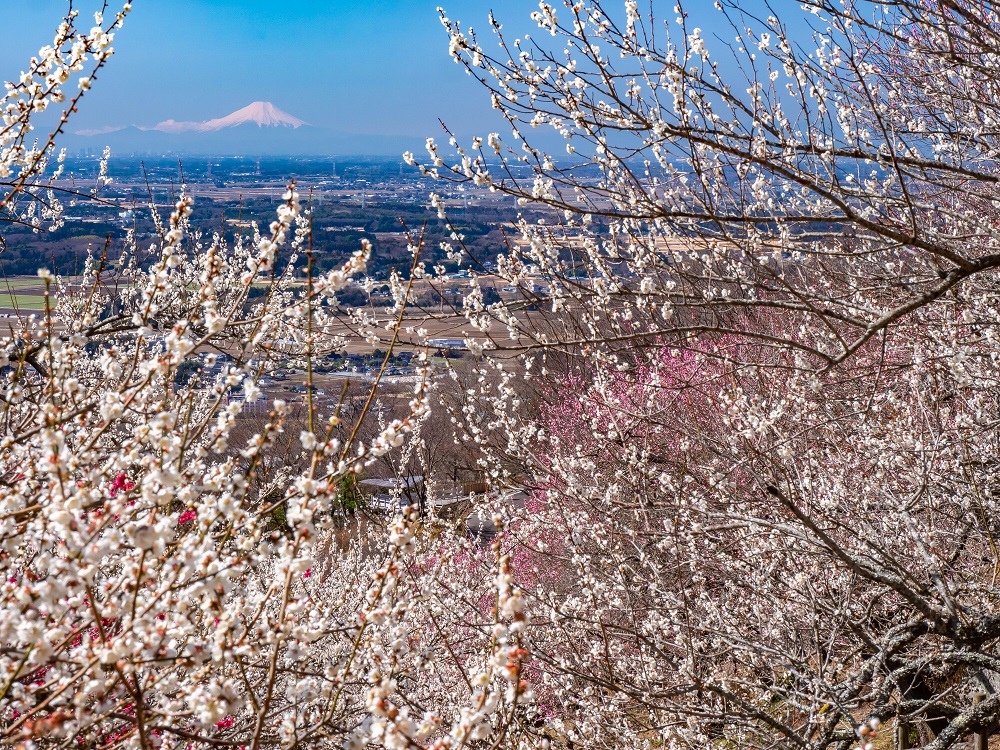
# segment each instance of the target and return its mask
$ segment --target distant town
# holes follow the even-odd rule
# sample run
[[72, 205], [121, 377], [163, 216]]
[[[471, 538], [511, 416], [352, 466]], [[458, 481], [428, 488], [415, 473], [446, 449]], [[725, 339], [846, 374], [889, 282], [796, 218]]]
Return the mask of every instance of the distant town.
[[[233, 157], [229, 158], [111, 157], [107, 173], [113, 182], [97, 191], [99, 200], [73, 200], [73, 192], [88, 196], [93, 192], [99, 173], [100, 154], [88, 154], [67, 158], [64, 176], [57, 184], [64, 192], [65, 226], [55, 232], [39, 234], [27, 226], [12, 227], [1, 260], [6, 275], [33, 274], [41, 264], [54, 272], [73, 275], [80, 271], [88, 250], [111, 236], [110, 257], [114, 259], [115, 241], [131, 230], [140, 238], [152, 236], [153, 224], [148, 207], [153, 202], [161, 212], [168, 212], [183, 187], [195, 198], [196, 224], [233, 234], [248, 230], [254, 221], [266, 228], [291, 178], [312, 209], [315, 233], [312, 247], [320, 271], [340, 263], [358, 248], [362, 239], [369, 239], [376, 248], [370, 275], [386, 279], [393, 268], [409, 268], [408, 239], [424, 234], [422, 258], [457, 271], [464, 265], [486, 268], [510, 238], [509, 227], [519, 213], [514, 200], [485, 190], [430, 181], [402, 162], [385, 160]], [[452, 220], [459, 224], [469, 252], [463, 265], [447, 259], [439, 246], [446, 238], [445, 225], [429, 207], [430, 193], [440, 194]]]
[[[519, 216], [543, 216], [539, 209], [525, 209], [498, 192], [430, 180], [400, 161], [381, 158], [111, 156], [106, 169], [111, 182], [98, 188], [102, 156], [95, 148], [66, 158], [64, 174], [57, 184], [65, 207], [63, 226], [53, 231], [35, 231], [29, 226], [10, 226], [0, 258], [0, 319], [39, 315], [45, 308], [44, 288], [36, 274], [43, 267], [70, 280], [81, 276], [87, 257], [106, 253], [108, 269], [116, 270], [127, 233], [134, 233], [139, 247], [152, 244], [156, 234], [150, 206], [165, 218], [183, 189], [195, 199], [192, 224], [234, 237], [269, 225], [291, 178], [313, 213], [312, 252], [317, 273], [340, 265], [368, 239], [375, 249], [367, 272], [374, 285], [353, 284], [337, 294], [344, 306], [380, 309], [393, 305], [387, 281], [394, 270], [406, 276], [413, 261], [409, 245], [421, 243], [421, 260], [446, 269], [441, 279], [416, 283], [407, 311], [407, 324], [427, 330], [427, 339], [402, 335], [385, 362], [386, 351], [365, 347], [316, 353], [310, 386], [299, 358], [280, 355], [280, 341], [259, 385], [264, 396], [244, 405], [249, 413], [266, 411], [275, 398], [294, 404], [310, 400], [318, 406], [337, 404], [343, 382], [366, 383], [378, 376], [384, 385], [410, 387], [417, 378], [414, 356], [419, 351], [426, 353], [434, 369], [453, 366], [469, 355], [466, 338], [483, 336], [470, 328], [460, 310], [473, 273], [480, 277], [485, 303], [522, 300], [527, 308], [549, 291], [540, 276], [517, 288], [492, 275], [497, 253], [517, 249], [521, 234], [515, 225]], [[232, 362], [229, 353], [204, 351], [184, 364], [177, 375], [179, 385], [196, 376], [206, 385]], [[451, 241], [451, 230], [430, 205], [430, 193], [439, 194], [454, 229], [462, 233], [464, 251], [448, 256], [442, 245]]]

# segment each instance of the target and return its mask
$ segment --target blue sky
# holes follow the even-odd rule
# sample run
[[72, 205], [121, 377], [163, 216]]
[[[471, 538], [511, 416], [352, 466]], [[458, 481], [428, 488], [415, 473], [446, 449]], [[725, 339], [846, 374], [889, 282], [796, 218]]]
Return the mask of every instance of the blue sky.
[[[481, 133], [498, 125], [482, 91], [448, 56], [446, 36], [439, 22], [435, 6], [444, 4], [450, 16], [487, 32], [486, 14], [492, 7], [510, 32], [531, 30], [530, 13], [538, 7], [535, 0], [228, 0], [133, 0], [134, 12], [116, 40], [116, 57], [85, 100], [72, 130], [133, 124], [150, 125], [165, 119], [200, 120], [221, 116], [256, 100], [266, 100], [310, 123], [345, 131], [400, 135], [439, 135], [438, 116], [462, 134]], [[48, 41], [66, 6], [65, 0], [0, 0], [7, 27], [0, 49], [0, 80], [15, 78], [32, 54]], [[675, 0], [653, 0], [659, 16], [672, 20]], [[92, 13], [96, 0], [77, 0], [81, 12]], [[696, 15], [711, 0], [686, 3]], [[776, 4], [792, 11], [793, 0], [777, 0]], [[761, 6], [763, 0], [746, 0], [745, 7]]]
[[[437, 16], [435, 0], [133, 0], [134, 11], [115, 41], [116, 55], [83, 104], [72, 129], [132, 124], [153, 124], [164, 119], [201, 120], [224, 115], [255, 100], [266, 100], [311, 123], [352, 132], [438, 135], [438, 116], [460, 129], [478, 130], [494, 122], [487, 98], [447, 55], [447, 38]], [[65, 7], [65, 0], [0, 0], [7, 28], [20, 28], [21, 34], [4, 33], [0, 51], [0, 79], [14, 79], [39, 47], [49, 41]], [[490, 3], [485, 0], [460, 0], [451, 15], [485, 29]], [[538, 4], [532, 0], [499, 0], [506, 16], [525, 20]], [[81, 10], [93, 12], [94, 1], [77, 2]]]

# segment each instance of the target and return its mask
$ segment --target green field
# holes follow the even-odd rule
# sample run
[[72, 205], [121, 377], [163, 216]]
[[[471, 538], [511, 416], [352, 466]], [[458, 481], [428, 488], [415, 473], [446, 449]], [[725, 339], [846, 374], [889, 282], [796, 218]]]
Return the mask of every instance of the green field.
[[26, 310], [44, 310], [45, 297], [41, 295], [13, 294], [7, 293], [0, 293], [0, 308]]

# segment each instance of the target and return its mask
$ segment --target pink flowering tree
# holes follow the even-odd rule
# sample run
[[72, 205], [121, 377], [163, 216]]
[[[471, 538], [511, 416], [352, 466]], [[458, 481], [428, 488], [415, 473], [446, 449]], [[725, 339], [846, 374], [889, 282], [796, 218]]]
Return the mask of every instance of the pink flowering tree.
[[[859, 715], [887, 720], [905, 716], [924, 743], [942, 747], [990, 725], [988, 701], [972, 701], [990, 685], [991, 651], [979, 638], [994, 625], [987, 594], [997, 585], [993, 495], [986, 491], [994, 470], [982, 440], [984, 410], [996, 394], [997, 371], [974, 355], [982, 341], [966, 324], [917, 315], [889, 352], [870, 346], [828, 376], [796, 373], [792, 354], [766, 368], [740, 364], [749, 354], [726, 342], [694, 342], [695, 351], [670, 347], [631, 369], [598, 370], [555, 380], [551, 402], [535, 420], [517, 412], [498, 415], [496, 435], [483, 448], [521, 455], [535, 491], [523, 510], [513, 509], [504, 542], [512, 551], [513, 571], [536, 618], [531, 632], [535, 693], [550, 737], [616, 745], [651, 737], [706, 743], [725, 741], [759, 747], [779, 736], [791, 742], [851, 745]], [[944, 328], [956, 350], [953, 358], [931, 358]]]
[[514, 39], [496, 18], [479, 35], [442, 13], [454, 59], [480, 82], [511, 127], [509, 133], [451, 142], [452, 155], [430, 140], [427, 158], [408, 157], [434, 179], [480, 185], [552, 212], [542, 221], [523, 217], [497, 265], [503, 283], [522, 289], [521, 299], [490, 305], [475, 290], [465, 299], [469, 325], [492, 336], [464, 411], [467, 440], [479, 446], [493, 485], [534, 487], [536, 502], [502, 508], [523, 552], [529, 608], [549, 612], [532, 630], [533, 659], [542, 677], [537, 692], [552, 710], [551, 738], [586, 745], [875, 747], [871, 729], [890, 719], [926, 748], [947, 748], [1000, 721], [992, 598], [996, 593], [995, 427], [997, 423], [997, 123], [996, 8], [975, 2], [805, 2], [795, 25], [721, 1], [714, 19], [734, 43], [715, 42], [683, 10], [661, 19], [638, 2], [540, 2], [535, 34]]

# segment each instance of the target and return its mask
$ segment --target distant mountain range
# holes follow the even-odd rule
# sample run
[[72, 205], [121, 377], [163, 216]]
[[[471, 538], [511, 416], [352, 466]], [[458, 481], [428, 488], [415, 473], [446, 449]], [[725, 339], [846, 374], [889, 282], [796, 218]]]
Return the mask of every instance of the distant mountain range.
[[313, 126], [283, 111], [269, 102], [255, 102], [224, 117], [198, 122], [167, 120], [151, 127], [134, 126], [81, 131], [65, 137], [59, 142], [72, 153], [84, 149], [99, 151], [109, 145], [114, 155], [177, 153], [175, 154], [228, 156], [237, 155], [341, 155], [356, 154], [399, 156], [405, 151], [421, 148], [424, 138], [349, 133]]

